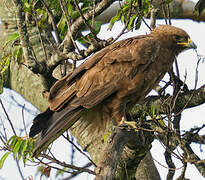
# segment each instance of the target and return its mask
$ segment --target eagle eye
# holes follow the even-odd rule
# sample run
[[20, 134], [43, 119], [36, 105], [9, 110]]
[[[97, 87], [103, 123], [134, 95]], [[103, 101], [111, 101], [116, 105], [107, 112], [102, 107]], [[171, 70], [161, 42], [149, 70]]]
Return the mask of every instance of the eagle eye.
[[174, 39], [177, 41], [180, 41], [181, 37], [182, 36], [174, 35]]
[[186, 42], [188, 39], [188, 37], [181, 36], [177, 35], [174, 35], [174, 40], [177, 42]]

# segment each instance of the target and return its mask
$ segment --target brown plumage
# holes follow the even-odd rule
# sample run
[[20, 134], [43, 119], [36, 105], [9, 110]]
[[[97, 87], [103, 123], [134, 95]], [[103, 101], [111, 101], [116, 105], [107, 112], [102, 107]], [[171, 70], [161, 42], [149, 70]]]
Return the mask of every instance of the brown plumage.
[[163, 77], [167, 71], [171, 68], [175, 58], [179, 53], [186, 49], [196, 47], [190, 39], [188, 34], [183, 30], [169, 25], [164, 25], [157, 28], [149, 34], [130, 38], [117, 42], [103, 49], [95, 54], [74, 70], [73, 72], [57, 82], [50, 90], [49, 99], [50, 107], [46, 112], [42, 113], [35, 118], [29, 134], [32, 137], [41, 132], [35, 148], [35, 155], [39, 153], [66, 130], [74, 124], [78, 119], [82, 117], [102, 129], [106, 121], [112, 119], [116, 124], [120, 123], [123, 117], [126, 118], [125, 114], [127, 110], [146, 96], [159, 82]]

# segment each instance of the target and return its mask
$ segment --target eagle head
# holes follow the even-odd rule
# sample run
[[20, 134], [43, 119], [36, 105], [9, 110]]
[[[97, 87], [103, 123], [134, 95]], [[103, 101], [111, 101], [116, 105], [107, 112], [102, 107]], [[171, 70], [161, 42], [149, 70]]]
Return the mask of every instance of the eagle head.
[[170, 50], [173, 49], [177, 51], [177, 53], [179, 53], [184, 50], [192, 48], [192, 49], [196, 49], [197, 47], [194, 42], [190, 39], [190, 37], [184, 30], [177, 27], [172, 26], [168, 25], [162, 25], [154, 29], [151, 33], [151, 35], [153, 35], [159, 39], [160, 40], [159, 42], [163, 44], [160, 44], [164, 47], [170, 48]]

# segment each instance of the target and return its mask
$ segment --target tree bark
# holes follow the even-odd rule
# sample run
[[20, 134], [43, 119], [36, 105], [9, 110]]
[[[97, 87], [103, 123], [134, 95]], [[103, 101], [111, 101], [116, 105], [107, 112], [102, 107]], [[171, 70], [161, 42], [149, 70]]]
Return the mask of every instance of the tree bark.
[[161, 179], [158, 171], [157, 170], [155, 165], [154, 164], [154, 160], [153, 162], [152, 156], [150, 152], [148, 152], [145, 157], [140, 163], [137, 169], [136, 174], [136, 180], [159, 180]]

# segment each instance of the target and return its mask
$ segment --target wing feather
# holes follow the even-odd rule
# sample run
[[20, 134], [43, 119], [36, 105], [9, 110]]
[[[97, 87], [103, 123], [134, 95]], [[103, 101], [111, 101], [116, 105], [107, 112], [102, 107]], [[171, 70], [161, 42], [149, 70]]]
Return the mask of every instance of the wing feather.
[[[137, 73], [137, 66], [141, 64], [145, 64], [151, 59], [144, 58], [143, 54], [138, 54], [145, 52], [142, 50], [147, 48], [145, 46], [150, 47], [150, 41], [146, 42], [146, 38], [151, 38], [148, 36], [140, 36], [131, 38], [117, 42], [103, 49], [88, 59], [82, 64], [72, 72], [72, 73], [56, 83], [51, 89], [49, 99], [51, 109], [55, 111], [60, 110], [66, 103], [70, 103], [76, 107], [80, 105], [86, 108], [90, 108], [101, 102], [106, 98], [121, 89], [123, 85], [123, 82], [128, 81]], [[156, 42], [152, 42], [156, 45]], [[150, 51], [150, 54], [154, 53]]]
[[[91, 109], [102, 102], [107, 102], [111, 99], [112, 110], [117, 115], [123, 112], [124, 105], [123, 98], [133, 92], [138, 92], [142, 95], [140, 87], [137, 90], [136, 83], [142, 88], [145, 80], [144, 73], [153, 61], [157, 57], [159, 46], [155, 40], [145, 39], [147, 38], [152, 38], [147, 35], [145, 36], [140, 36], [120, 41], [105, 48], [100, 51], [87, 60], [72, 72], [72, 73], [55, 83], [55, 85], [51, 88], [49, 98], [50, 106], [50, 110], [55, 111], [46, 122], [49, 124], [44, 127], [44, 120], [43, 122], [40, 115], [39, 118], [42, 124], [40, 140], [36, 144], [34, 154], [41, 152], [44, 147], [48, 145], [59, 136], [67, 129], [73, 125], [87, 109]], [[34, 128], [34, 133], [31, 135], [35, 135], [39, 130]], [[137, 73], [141, 71], [145, 71], [142, 73]], [[50, 112], [46, 114], [50, 116]], [[107, 104], [110, 108], [110, 104]], [[132, 98], [137, 99], [138, 97]]]

